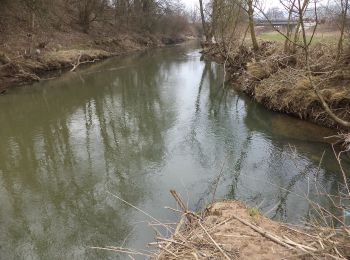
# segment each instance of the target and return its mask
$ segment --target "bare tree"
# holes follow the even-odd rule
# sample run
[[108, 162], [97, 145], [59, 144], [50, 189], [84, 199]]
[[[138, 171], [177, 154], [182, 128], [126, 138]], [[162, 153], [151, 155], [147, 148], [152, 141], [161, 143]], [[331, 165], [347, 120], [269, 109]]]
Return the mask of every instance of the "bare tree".
[[128, 0], [113, 0], [112, 5], [113, 3], [114, 11], [114, 22], [116, 25], [118, 21], [120, 26], [125, 24], [128, 28], [129, 9], [130, 4]]
[[345, 31], [347, 20], [347, 16], [349, 9], [349, 0], [340, 0], [341, 9], [341, 13], [340, 15], [341, 19], [340, 28], [340, 36], [338, 42], [338, 46], [337, 59], [338, 61], [340, 57], [343, 52], [343, 44]]
[[277, 7], [272, 7], [267, 10], [266, 15], [268, 18], [272, 20], [283, 19], [285, 18], [285, 14], [282, 9], [281, 9]]
[[205, 32], [206, 38], [207, 40], [211, 38], [216, 32], [218, 25], [219, 16], [222, 15], [220, 8], [226, 8], [226, 6], [235, 6], [242, 10], [246, 12], [248, 19], [249, 30], [253, 48], [254, 52], [255, 51], [259, 50], [259, 47], [257, 39], [255, 30], [254, 15], [254, 11], [257, 0], [227, 0], [229, 1], [213, 0], [211, 1], [212, 5], [211, 20], [210, 26], [206, 19], [202, 0], [199, 0], [203, 28]]
[[91, 24], [98, 19], [98, 17], [102, 14], [104, 10], [107, 5], [107, 0], [74, 0], [74, 3], [73, 3], [77, 10], [78, 14], [78, 22], [81, 26], [82, 27], [84, 32], [88, 33], [90, 29]]
[[[344, 120], [335, 114], [321, 93], [320, 88], [324, 82], [330, 79], [334, 73], [334, 69], [322, 74], [322, 77], [315, 79], [314, 75], [315, 71], [311, 68], [310, 53], [310, 46], [313, 41], [316, 31], [318, 23], [318, 16], [317, 12], [318, 8], [318, 2], [309, 0], [288, 0], [286, 5], [285, 1], [284, 4], [289, 12], [289, 23], [295, 16], [298, 21], [293, 38], [291, 29], [287, 30], [287, 34], [283, 33], [277, 27], [272, 26], [276, 31], [285, 37], [285, 50], [289, 50], [288, 45], [292, 45], [292, 53], [296, 52], [298, 47], [302, 50], [304, 59], [305, 66], [304, 68], [306, 77], [310, 83], [323, 108], [330, 118], [343, 127], [350, 128], [350, 122]], [[339, 57], [343, 51], [344, 34], [347, 20], [347, 15], [349, 8], [348, 0], [339, 0], [341, 3], [341, 14], [340, 37], [338, 44], [338, 56], [335, 62], [339, 62]], [[311, 16], [315, 21], [315, 25], [310, 36], [307, 35], [305, 23], [310, 19]], [[271, 21], [261, 6], [257, 5], [255, 6], [272, 25]], [[301, 42], [298, 41], [301, 34]]]
[[30, 11], [31, 15], [31, 23], [30, 21], [31, 26], [31, 30], [34, 31], [35, 25], [35, 12], [37, 5], [37, 1], [35, 0], [25, 0], [25, 3], [27, 7]]
[[210, 41], [211, 40], [211, 36], [210, 29], [206, 21], [204, 9], [203, 2], [203, 0], [199, 0], [200, 11], [202, 24], [204, 33], [206, 40], [206, 41]]
[[255, 51], [259, 50], [259, 46], [257, 40], [255, 31], [254, 18], [254, 0], [245, 0], [248, 2], [246, 2], [248, 10], [247, 10], [249, 22], [250, 34], [253, 46], [253, 48]]
[[[287, 27], [286, 38], [284, 44], [284, 52], [286, 53], [290, 51], [290, 40], [292, 33], [292, 29], [293, 27], [291, 25], [293, 18], [293, 13], [295, 6], [296, 0], [286, 0], [290, 2], [285, 3], [281, 0], [280, 2], [282, 3], [288, 12], [288, 23]], [[298, 29], [297, 28], [296, 33], [298, 33], [297, 31], [300, 29]]]

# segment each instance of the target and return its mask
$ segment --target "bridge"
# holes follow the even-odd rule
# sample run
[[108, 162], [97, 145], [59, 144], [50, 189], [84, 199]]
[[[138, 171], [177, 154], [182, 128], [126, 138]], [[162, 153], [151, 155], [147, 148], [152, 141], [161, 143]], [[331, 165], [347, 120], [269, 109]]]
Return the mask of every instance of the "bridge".
[[258, 26], [275, 26], [273, 27], [282, 26], [295, 26], [298, 24], [298, 20], [293, 20], [289, 21], [288, 19], [273, 19], [269, 20], [265, 19], [256, 19], [255, 21], [255, 25]]
[[[299, 21], [295, 19], [294, 20], [282, 19], [273, 19], [269, 20], [265, 19], [255, 19], [255, 25], [258, 27], [272, 27], [285, 29], [289, 26], [292, 30], [293, 29], [296, 27], [297, 27]], [[311, 20], [305, 20], [304, 23], [305, 28], [308, 29], [309, 29], [315, 26], [316, 24], [316, 22]]]

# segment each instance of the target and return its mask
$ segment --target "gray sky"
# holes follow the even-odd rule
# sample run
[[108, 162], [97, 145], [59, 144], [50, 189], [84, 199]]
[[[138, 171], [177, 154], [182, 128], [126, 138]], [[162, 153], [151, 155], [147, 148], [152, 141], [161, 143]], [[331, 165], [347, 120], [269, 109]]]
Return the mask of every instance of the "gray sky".
[[[280, 0], [263, 0], [265, 5], [266, 6], [271, 7], [275, 7], [280, 6], [279, 1]], [[198, 5], [198, 0], [182, 0], [183, 4], [184, 3], [186, 7], [191, 8]], [[205, 3], [206, 0], [204, 0]]]
[[[282, 7], [282, 6], [279, 2], [279, 0], [262, 0], [263, 3], [265, 8], [267, 9], [273, 7]], [[185, 5], [186, 7], [191, 8], [194, 6], [197, 6], [199, 2], [199, 0], [181, 0]], [[326, 4], [330, 1], [331, 4], [333, 0], [321, 0], [320, 3], [322, 4]], [[209, 0], [203, 0], [205, 2]]]

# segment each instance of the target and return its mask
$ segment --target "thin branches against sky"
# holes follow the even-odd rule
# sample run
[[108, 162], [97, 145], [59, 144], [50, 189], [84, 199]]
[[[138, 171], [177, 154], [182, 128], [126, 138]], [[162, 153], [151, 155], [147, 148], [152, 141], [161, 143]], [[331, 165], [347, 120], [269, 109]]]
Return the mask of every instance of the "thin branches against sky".
[[[270, 8], [277, 7], [281, 8], [284, 7], [280, 4], [280, 0], [262, 0], [260, 1], [263, 5], [264, 6]], [[198, 0], [182, 0], [182, 1], [187, 8], [192, 8], [196, 6], [198, 6]], [[325, 5], [330, 2], [330, 3], [334, 0], [322, 0], [317, 2], [321, 3], [319, 4], [323, 4]], [[210, 0], [204, 0], [204, 2], [208, 1]]]

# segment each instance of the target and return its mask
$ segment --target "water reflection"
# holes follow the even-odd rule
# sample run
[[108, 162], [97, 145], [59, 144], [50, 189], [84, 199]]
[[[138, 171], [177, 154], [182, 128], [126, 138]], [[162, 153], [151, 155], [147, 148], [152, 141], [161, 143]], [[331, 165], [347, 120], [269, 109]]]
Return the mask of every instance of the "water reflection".
[[[198, 209], [212, 200], [213, 192], [221, 193], [217, 196], [243, 200], [252, 205], [258, 207], [264, 213], [273, 218], [291, 222], [298, 222], [302, 219], [309, 219], [313, 206], [308, 202], [313, 201], [318, 203], [326, 209], [340, 216], [343, 213], [336, 209], [334, 204], [324, 195], [337, 193], [342, 180], [339, 175], [339, 167], [334, 158], [333, 152], [323, 137], [333, 135], [334, 131], [324, 128], [283, 115], [267, 111], [259, 105], [253, 103], [247, 98], [236, 94], [232, 97], [221, 85], [222, 79], [222, 71], [219, 67], [206, 62], [198, 90], [195, 108], [194, 127], [192, 131], [198, 128], [199, 117], [204, 113], [208, 115], [208, 123], [219, 122], [215, 132], [225, 129], [223, 134], [214, 135], [215, 142], [211, 143], [210, 152], [218, 146], [215, 154], [216, 158], [212, 161], [203, 155], [208, 154], [202, 147], [199, 158], [207, 164], [215, 164], [216, 176], [207, 181], [206, 188], [200, 195], [200, 199], [194, 204]], [[212, 136], [203, 139], [206, 143], [197, 141], [192, 132], [192, 149], [212, 141]], [[207, 96], [203, 98], [208, 102], [200, 106], [201, 94], [203, 97], [203, 82], [207, 82]], [[220, 171], [220, 159], [225, 166], [224, 175], [220, 177], [219, 192], [216, 187]], [[350, 169], [349, 161], [344, 161], [345, 168]], [[294, 211], [289, 209], [298, 209]]]
[[[173, 220], [177, 217], [161, 208], [173, 203], [168, 191], [173, 188], [185, 195], [191, 208], [203, 206], [212, 199], [214, 190], [218, 198], [243, 199], [275, 218], [296, 222], [302, 217], [309, 217], [310, 206], [303, 197], [306, 193], [310, 198], [321, 202], [327, 209], [334, 210], [332, 204], [316, 195], [315, 177], [324, 191], [336, 193], [340, 179], [337, 174], [337, 167], [327, 144], [320, 142], [323, 135], [329, 131], [285, 116], [269, 112], [247, 99], [227, 90], [223, 84], [222, 68], [214, 63], [202, 62], [196, 46], [180, 46], [173, 48], [152, 51], [109, 60], [81, 70], [76, 73], [69, 73], [58, 79], [41, 83], [31, 87], [14, 90], [0, 99], [0, 198], [2, 206], [0, 212], [0, 247], [1, 257], [6, 259], [89, 258], [118, 258], [115, 254], [92, 250], [88, 246], [121, 245], [140, 248], [153, 238], [153, 232], [146, 227], [135, 227], [135, 223], [146, 218], [107, 194], [107, 190], [117, 194], [131, 203], [140, 207], [160, 219]], [[222, 168], [222, 177], [217, 177]]]
[[[0, 130], [1, 141], [0, 148], [1, 163], [0, 168], [2, 209], [0, 214], [1, 232], [0, 236], [2, 257], [11, 258], [48, 258], [52, 256], [63, 258], [81, 257], [88, 253], [92, 257], [95, 253], [86, 250], [86, 246], [121, 242], [132, 227], [124, 216], [129, 210], [106, 196], [106, 189], [115, 191], [132, 203], [137, 204], [146, 199], [151, 185], [147, 179], [147, 174], [160, 165], [164, 156], [164, 129], [168, 128], [173, 120], [174, 114], [167, 108], [166, 100], [162, 99], [159, 88], [166, 79], [166, 74], [170, 68], [167, 62], [155, 62], [146, 66], [141, 63], [135, 64], [135, 58], [124, 58], [123, 64], [136, 66], [131, 70], [127, 69], [116, 76], [112, 71], [101, 74], [79, 73], [79, 75], [67, 75], [56, 81], [49, 82], [10, 95], [1, 100], [0, 120], [4, 123]], [[117, 66], [118, 62], [105, 63], [101, 69]], [[101, 252], [97, 252], [98, 256], [106, 256]], [[145, 160], [148, 164], [145, 168]]]

